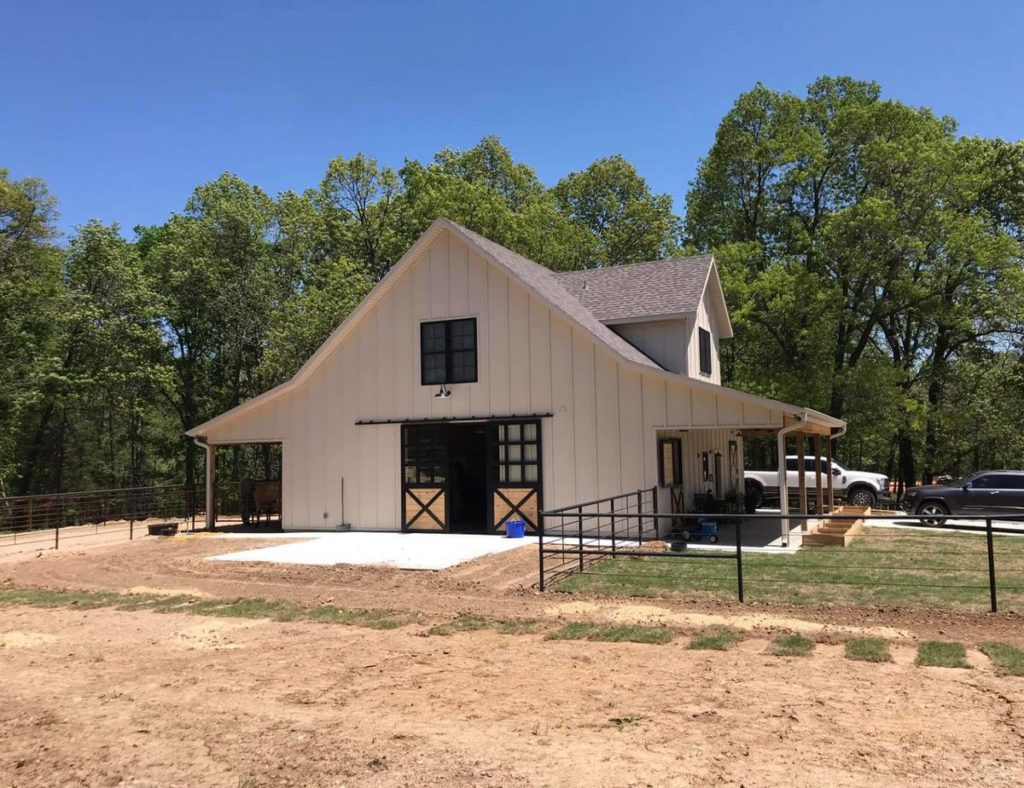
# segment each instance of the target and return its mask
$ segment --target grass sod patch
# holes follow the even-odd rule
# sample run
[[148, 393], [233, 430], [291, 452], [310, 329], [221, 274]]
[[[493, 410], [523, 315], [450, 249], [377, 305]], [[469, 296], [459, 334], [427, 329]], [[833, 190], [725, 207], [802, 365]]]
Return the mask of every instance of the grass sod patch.
[[[801, 605], [835, 604], [869, 606], [918, 606], [987, 611], [989, 604], [986, 544], [984, 534], [915, 532], [902, 529], [870, 527], [847, 547], [806, 547], [791, 555], [744, 552], [743, 561], [746, 600]], [[735, 562], [670, 558], [656, 553], [650, 558], [609, 558], [591, 565], [584, 574], [571, 575], [557, 585], [557, 591], [603, 595], [649, 597], [680, 594], [692, 599], [735, 601], [737, 594]], [[994, 538], [1000, 608], [1024, 611], [1024, 584], [1018, 579], [1024, 571], [1024, 537], [999, 535]]]
[[955, 668], [971, 668], [966, 659], [966, 648], [961, 642], [925, 641], [919, 644], [915, 664], [919, 666], [931, 666]]
[[193, 615], [290, 621], [308, 620], [381, 629], [394, 629], [419, 620], [419, 615], [386, 610], [362, 609], [349, 610], [328, 606], [308, 609], [287, 601], [271, 601], [260, 599], [211, 599], [177, 595], [144, 594], [63, 590], [31, 588], [1, 587], [0, 592], [0, 605], [26, 605], [38, 607], [66, 607], [80, 609], [111, 608], [126, 611], [178, 612]]
[[608, 642], [631, 642], [663, 645], [670, 642], [675, 637], [675, 632], [667, 627], [655, 627], [639, 625], [605, 625], [582, 622], [572, 622], [548, 634], [545, 639], [552, 640], [582, 640]]
[[487, 629], [494, 627], [497, 623], [487, 618], [473, 614], [462, 614], [454, 620], [433, 626], [428, 630], [428, 634], [445, 636], [455, 634], [456, 632], [475, 631]]
[[775, 636], [769, 646], [768, 651], [771, 655], [783, 657], [809, 656], [816, 646], [815, 642], [801, 635], [795, 634], [782, 634]]
[[876, 663], [891, 662], [892, 658], [888, 641], [880, 638], [853, 638], [845, 643], [845, 655], [848, 660], [863, 661]]
[[723, 628], [715, 628], [700, 632], [692, 637], [687, 647], [693, 650], [711, 650], [726, 651], [741, 640], [742, 636], [734, 630]]
[[1009, 675], [1024, 677], [1024, 650], [1005, 643], [997, 642], [987, 642], [981, 646], [981, 651], [990, 658], [1000, 672]]
[[542, 626], [543, 622], [533, 619], [513, 619], [500, 622], [497, 628], [499, 634], [513, 635], [530, 634], [536, 633]]

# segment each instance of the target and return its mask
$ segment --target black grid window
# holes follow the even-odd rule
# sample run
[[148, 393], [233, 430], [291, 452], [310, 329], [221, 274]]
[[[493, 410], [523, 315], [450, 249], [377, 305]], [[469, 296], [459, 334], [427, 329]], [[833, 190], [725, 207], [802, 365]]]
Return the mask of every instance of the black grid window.
[[498, 475], [499, 483], [519, 483], [534, 484], [539, 481], [539, 425], [534, 422], [500, 424], [498, 428]]
[[711, 336], [709, 331], [703, 328], [699, 328], [699, 353], [700, 373], [710, 375], [712, 371]]
[[477, 381], [477, 361], [476, 322], [475, 318], [428, 322], [421, 323], [421, 384], [426, 385], [464, 383]]
[[423, 425], [414, 430], [406, 428], [402, 430], [404, 475], [406, 484], [444, 484], [446, 480], [447, 446], [447, 432], [443, 426]]

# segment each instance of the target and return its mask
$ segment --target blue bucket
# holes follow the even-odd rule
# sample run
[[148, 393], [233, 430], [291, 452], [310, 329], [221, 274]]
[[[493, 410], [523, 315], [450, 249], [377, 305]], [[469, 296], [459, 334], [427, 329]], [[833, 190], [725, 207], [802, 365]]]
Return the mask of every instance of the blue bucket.
[[506, 534], [507, 538], [523, 538], [525, 535], [526, 525], [524, 520], [510, 520], [506, 522]]

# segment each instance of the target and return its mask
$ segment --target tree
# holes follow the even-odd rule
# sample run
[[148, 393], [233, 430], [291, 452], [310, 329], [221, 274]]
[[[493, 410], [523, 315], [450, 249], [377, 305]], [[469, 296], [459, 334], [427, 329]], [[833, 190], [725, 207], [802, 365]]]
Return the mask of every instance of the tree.
[[379, 166], [375, 159], [358, 154], [351, 159], [336, 158], [331, 161], [320, 187], [319, 199], [333, 249], [337, 255], [342, 255], [361, 262], [376, 282], [385, 275], [396, 258], [393, 206], [399, 191], [398, 177], [392, 169]]
[[[28, 435], [31, 410], [38, 405], [43, 396], [41, 385], [48, 375], [56, 357], [56, 318], [60, 313], [61, 280], [59, 252], [52, 242], [55, 237], [56, 201], [41, 180], [30, 178], [17, 181], [11, 179], [7, 170], [0, 168], [0, 495], [4, 494], [19, 474], [19, 459], [31, 439]], [[17, 488], [26, 483], [19, 479]]]
[[679, 222], [672, 212], [672, 201], [669, 195], [653, 195], [644, 180], [622, 156], [616, 155], [595, 162], [583, 171], [570, 173], [553, 188], [552, 193], [560, 210], [576, 225], [590, 231], [597, 240], [595, 256], [588, 267], [661, 259], [675, 252], [678, 248]]
[[[916, 481], [914, 450], [924, 436], [927, 474], [937, 465], [934, 414], [940, 402], [946, 367], [962, 351], [1013, 335], [1021, 320], [1019, 213], [1020, 168], [1005, 144], [957, 140], [953, 120], [882, 98], [877, 84], [825, 76], [810, 86], [805, 98], [776, 93], [760, 85], [740, 97], [719, 127], [714, 146], [701, 164], [688, 198], [686, 233], [698, 249], [719, 251], [729, 302], [743, 304], [734, 314], [738, 349], [733, 372], [738, 383], [751, 389], [800, 388], [809, 403], [871, 430], [862, 414], [850, 411], [851, 394], [864, 391], [868, 372], [889, 387], [888, 398], [901, 404], [904, 416], [893, 437], [899, 474], [906, 484]], [[884, 442], [875, 436], [875, 462], [881, 465]], [[885, 359], [893, 374], [878, 375], [880, 359]]]

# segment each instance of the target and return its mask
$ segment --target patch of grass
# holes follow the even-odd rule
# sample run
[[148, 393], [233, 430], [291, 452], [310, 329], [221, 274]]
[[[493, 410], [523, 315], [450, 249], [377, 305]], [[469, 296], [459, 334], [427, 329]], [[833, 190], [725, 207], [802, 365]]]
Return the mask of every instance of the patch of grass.
[[610, 723], [620, 729], [628, 726], [635, 725], [645, 722], [650, 718], [640, 715], [631, 715], [629, 716], [608, 718]]
[[454, 620], [433, 626], [428, 630], [428, 634], [445, 636], [455, 634], [456, 632], [475, 631], [491, 628], [495, 626], [495, 622], [484, 617], [473, 614], [462, 614]]
[[545, 638], [549, 640], [581, 640], [611, 642], [629, 642], [655, 644], [665, 644], [671, 641], [675, 635], [674, 631], [666, 627], [656, 627], [637, 625], [604, 625], [581, 622], [570, 622], [561, 628], [550, 633]]
[[306, 611], [306, 618], [310, 620], [336, 624], [352, 625], [384, 630], [396, 629], [418, 620], [416, 615], [383, 609], [344, 609], [329, 605], [325, 605]]
[[854, 638], [845, 643], [845, 657], [852, 660], [879, 663], [892, 661], [888, 641], [880, 638]]
[[545, 639], [550, 640], [586, 640], [590, 634], [597, 629], [598, 625], [581, 622], [571, 622], [556, 630], [546, 634]]
[[196, 615], [211, 615], [229, 617], [257, 619], [268, 619], [276, 621], [293, 621], [303, 618], [305, 611], [292, 603], [284, 601], [271, 601], [260, 599], [238, 599], [230, 601], [216, 600], [203, 600], [182, 608], [183, 612]]
[[1001, 672], [1009, 675], [1024, 676], [1024, 650], [1005, 643], [997, 642], [987, 642], [981, 646], [982, 652], [989, 657]]
[[781, 634], [774, 637], [769, 647], [769, 653], [775, 656], [791, 657], [804, 656], [809, 655], [815, 648], [815, 642], [801, 635], [793, 633], [794, 634]]
[[956, 668], [971, 668], [966, 659], [966, 648], [961, 642], [925, 641], [919, 645], [915, 663], [919, 666], [932, 666]]
[[[748, 601], [788, 604], [836, 604], [893, 607], [920, 606], [987, 611], [989, 600], [985, 536], [976, 534], [909, 531], [905, 529], [869, 527], [848, 546], [805, 547], [794, 554], [743, 553], [745, 595]], [[557, 585], [559, 591], [600, 595], [652, 597], [679, 594], [691, 599], [736, 600], [736, 568], [734, 562], [693, 560], [688, 558], [648, 560], [624, 557], [599, 561], [582, 574], [572, 575]], [[1024, 587], [1012, 579], [1024, 570], [1024, 537], [996, 535], [997, 578], [1005, 578], [1006, 587], [997, 589], [1003, 609], [1024, 611]]]
[[734, 630], [723, 628], [716, 628], [703, 631], [693, 636], [688, 645], [688, 649], [701, 650], [716, 650], [723, 651], [727, 650], [742, 639], [741, 635]]
[[534, 619], [515, 619], [499, 622], [497, 629], [499, 634], [519, 635], [520, 634], [532, 634], [537, 632], [542, 625], [542, 622]]

